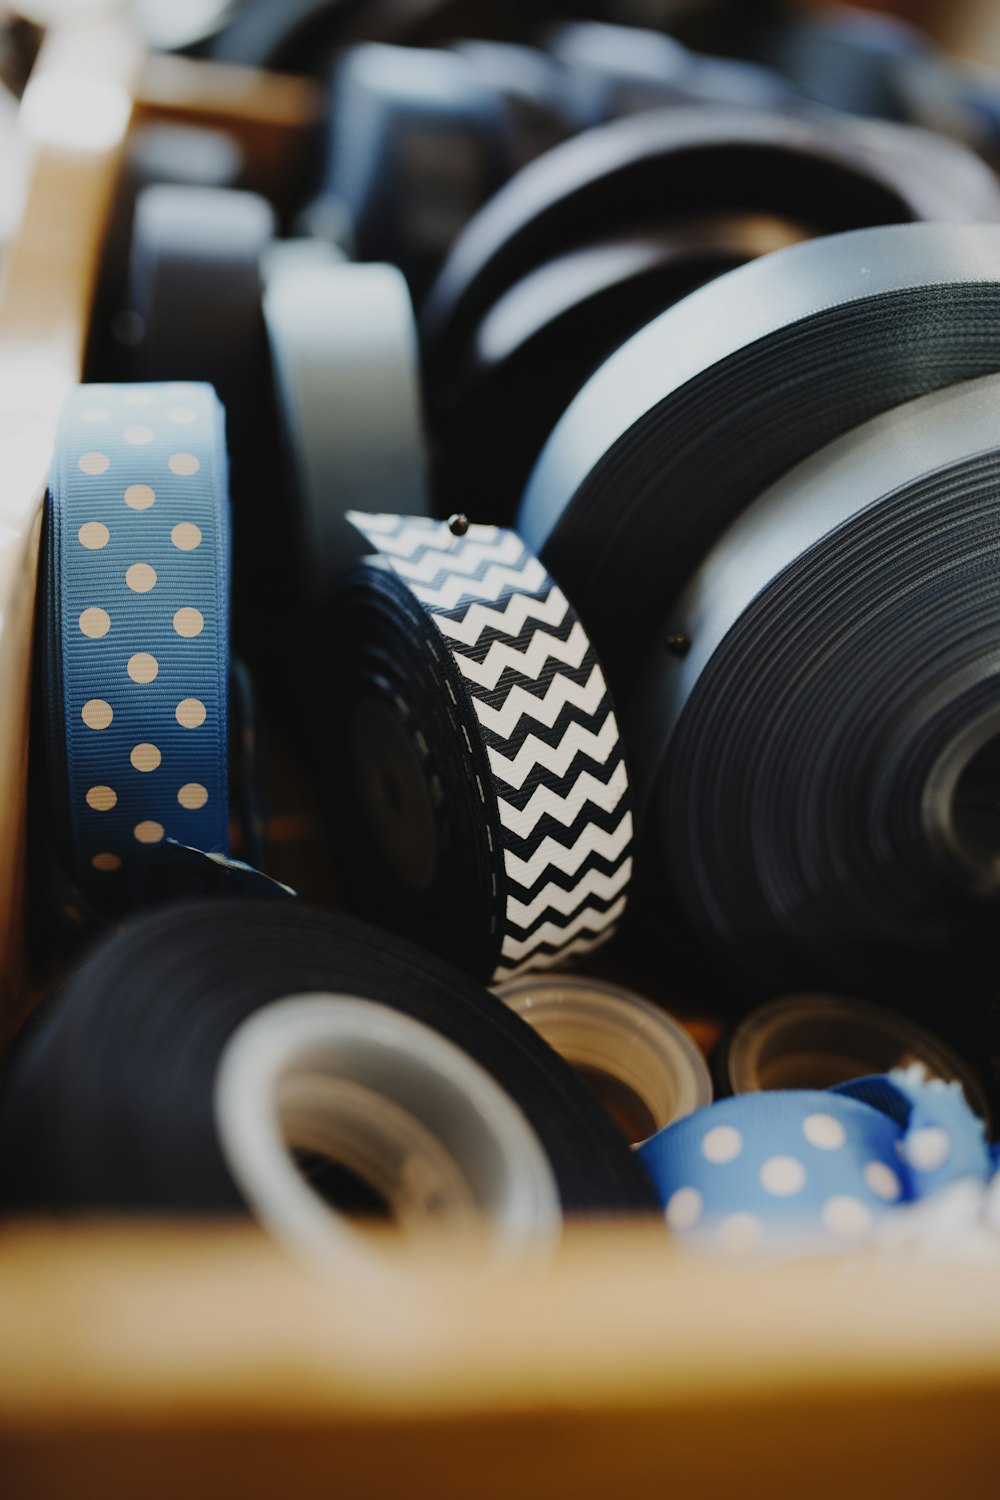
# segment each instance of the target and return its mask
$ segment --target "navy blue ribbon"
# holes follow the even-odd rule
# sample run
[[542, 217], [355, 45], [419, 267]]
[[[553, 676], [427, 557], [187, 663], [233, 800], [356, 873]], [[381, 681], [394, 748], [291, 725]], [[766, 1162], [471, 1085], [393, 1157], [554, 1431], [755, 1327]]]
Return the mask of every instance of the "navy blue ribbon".
[[80, 387], [69, 396], [60, 419], [47, 514], [47, 560], [43, 582], [46, 662], [45, 710], [49, 776], [49, 818], [57, 835], [57, 861], [87, 902], [103, 912], [126, 904], [131, 881], [146, 855], [172, 840], [211, 854], [228, 854], [227, 703], [229, 676], [229, 503], [223, 411], [207, 384], [163, 384]]

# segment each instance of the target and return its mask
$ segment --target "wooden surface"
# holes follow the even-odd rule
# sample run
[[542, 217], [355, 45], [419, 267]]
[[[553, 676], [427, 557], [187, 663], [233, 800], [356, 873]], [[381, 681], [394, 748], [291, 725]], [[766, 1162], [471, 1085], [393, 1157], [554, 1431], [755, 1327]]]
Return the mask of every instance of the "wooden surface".
[[484, 1296], [445, 1258], [439, 1278], [417, 1289], [346, 1286], [292, 1265], [253, 1229], [136, 1228], [9, 1229], [0, 1239], [0, 1466], [15, 1496], [269, 1496], [326, 1493], [350, 1497], [431, 1496], [446, 1500], [667, 1495], [793, 1497], [995, 1497], [994, 1448], [1000, 1384], [1000, 1282], [992, 1269], [814, 1263], [747, 1275], [677, 1259], [658, 1230], [576, 1230], [555, 1266], [532, 1271]]

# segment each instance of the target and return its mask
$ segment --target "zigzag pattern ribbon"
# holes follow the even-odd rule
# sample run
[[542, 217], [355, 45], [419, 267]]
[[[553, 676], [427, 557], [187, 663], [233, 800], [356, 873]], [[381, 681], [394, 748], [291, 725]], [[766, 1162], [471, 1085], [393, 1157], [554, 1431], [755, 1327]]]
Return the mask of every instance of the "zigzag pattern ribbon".
[[453, 535], [447, 524], [425, 519], [351, 513], [349, 519], [425, 608], [447, 646], [463, 680], [476, 719], [463, 732], [480, 732], [494, 781], [483, 795], [494, 798], [501, 833], [505, 892], [499, 960], [494, 978], [557, 965], [571, 955], [589, 952], [610, 938], [624, 911], [632, 872], [633, 821], [628, 776], [617, 721], [602, 671], [582, 625], [562, 591], [513, 531], [472, 525], [463, 535]]
[[47, 515], [48, 558], [44, 581], [45, 716], [49, 771], [47, 794], [59, 865], [85, 899], [104, 912], [126, 905], [129, 882], [141, 858], [169, 839], [208, 853], [228, 853], [227, 745], [229, 524], [226, 457], [222, 409], [210, 385], [169, 383], [79, 387], [67, 398], [60, 420]]

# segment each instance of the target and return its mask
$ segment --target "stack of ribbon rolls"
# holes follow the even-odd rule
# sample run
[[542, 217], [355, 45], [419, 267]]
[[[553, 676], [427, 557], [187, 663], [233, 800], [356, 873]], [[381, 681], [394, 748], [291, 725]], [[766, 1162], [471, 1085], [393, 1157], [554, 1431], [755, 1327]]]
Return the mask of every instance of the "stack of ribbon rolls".
[[[24, 1030], [0, 1094], [0, 1201], [9, 1210], [251, 1212], [296, 1251], [344, 1273], [390, 1269], [358, 1217], [392, 1221], [418, 1264], [426, 1230], [478, 1228], [487, 1273], [553, 1249], [567, 1215], [652, 1214], [692, 1247], [795, 1255], [860, 1242], [963, 1183], [992, 1192], [990, 1051], [1000, 864], [1000, 184], [966, 145], [911, 129], [896, 84], [922, 50], [836, 33], [878, 121], [816, 108], [814, 32], [788, 27], [737, 61], [697, 57], [672, 37], [581, 21], [458, 42], [396, 26], [339, 28], [325, 7], [250, 5], [199, 44], [220, 57], [307, 65], [331, 81], [324, 144], [295, 202], [276, 205], [249, 191], [238, 153], [201, 178], [153, 166], [116, 215], [114, 321], [61, 418], [48, 501], [37, 653], [39, 752], [33, 749], [34, 902], [62, 919], [57, 944], [75, 969]], [[282, 840], [295, 825], [314, 858], [291, 890]]]

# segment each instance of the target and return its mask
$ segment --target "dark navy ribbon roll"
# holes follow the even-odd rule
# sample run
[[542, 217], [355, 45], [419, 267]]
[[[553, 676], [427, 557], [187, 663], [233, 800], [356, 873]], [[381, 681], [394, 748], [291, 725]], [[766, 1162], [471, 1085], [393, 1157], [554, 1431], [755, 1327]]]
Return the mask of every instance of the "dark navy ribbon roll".
[[47, 514], [47, 556], [43, 586], [49, 813], [62, 869], [97, 910], [120, 907], [141, 857], [169, 840], [210, 853], [228, 853], [227, 758], [227, 698], [229, 682], [229, 553], [228, 480], [222, 409], [211, 387], [199, 384], [81, 386], [69, 396], [60, 419]]
[[[608, 235], [666, 227], [693, 215], [763, 213], [790, 218], [818, 234], [918, 220], [1000, 218], [1000, 190], [985, 167], [960, 180], [962, 195], [935, 170], [928, 173], [901, 154], [825, 117], [810, 119], [749, 110], [680, 108], [661, 110], [596, 127], [555, 148], [524, 168], [475, 215], [455, 242], [421, 309], [421, 330], [431, 387], [452, 378], [473, 330], [490, 306], [520, 278], [542, 263], [593, 238], [595, 226]], [[955, 153], [964, 160], [970, 154], [954, 143]]]
[[626, 713], [627, 691], [657, 626], [725, 527], [780, 474], [855, 425], [908, 399], [1000, 368], [1000, 228], [995, 224], [892, 224], [792, 245], [721, 276], [651, 322], [610, 357], [582, 388], [551, 435], [533, 471], [520, 506], [517, 528], [567, 590], [590, 630]]
[[790, 1253], [845, 1247], [861, 1242], [894, 1207], [926, 1199], [963, 1178], [986, 1183], [995, 1170], [981, 1121], [970, 1110], [958, 1085], [931, 1080], [918, 1068], [856, 1080], [827, 1091], [806, 1090], [745, 1095], [719, 1102], [676, 1121], [637, 1149], [660, 1195], [670, 1229], [693, 1244], [739, 1254], [769, 1249]]
[[[96, 943], [65, 985], [43, 1002], [20, 1037], [0, 1098], [0, 1204], [2, 1208], [51, 1212], [111, 1210], [230, 1213], [248, 1205], [224, 1155], [216, 1097], [220, 1065], [235, 1031], [275, 1001], [324, 995], [334, 1007], [352, 999], [377, 1002], [434, 1030], [485, 1070], [521, 1113], [546, 1154], [565, 1214], [655, 1212], [656, 1195], [623, 1137], [562, 1059], [494, 995], [420, 948], [343, 915], [316, 911], [299, 902], [189, 901], [134, 916]], [[293, 1113], [297, 1103], [290, 1092], [280, 1102]], [[341, 1054], [340, 1064], [350, 1079], [351, 1057]], [[406, 1052], [395, 1066], [397, 1079], [406, 1069]]]
[[854, 428], [781, 476], [723, 534], [652, 641], [627, 722], [639, 785], [654, 783], [660, 843], [676, 897], [697, 931], [778, 992], [835, 985], [870, 997], [982, 1016], [996, 989], [997, 915], [1000, 908], [1000, 518], [998, 512], [1000, 376], [988, 376], [924, 395]]

